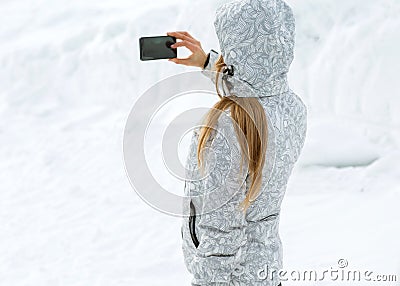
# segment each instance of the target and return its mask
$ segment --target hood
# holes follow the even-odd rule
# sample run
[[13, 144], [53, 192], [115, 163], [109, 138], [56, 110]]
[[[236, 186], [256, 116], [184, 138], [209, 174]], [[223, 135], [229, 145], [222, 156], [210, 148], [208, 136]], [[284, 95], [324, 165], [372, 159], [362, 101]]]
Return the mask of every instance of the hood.
[[233, 78], [235, 86], [239, 82], [244, 84], [254, 92], [254, 96], [269, 96], [279, 94], [289, 90], [287, 75], [290, 65], [293, 59], [295, 31], [295, 20], [291, 8], [282, 0], [243, 0], [241, 1], [233, 1], [222, 5], [216, 11], [214, 24], [224, 62], [229, 66], [233, 66], [234, 74]]

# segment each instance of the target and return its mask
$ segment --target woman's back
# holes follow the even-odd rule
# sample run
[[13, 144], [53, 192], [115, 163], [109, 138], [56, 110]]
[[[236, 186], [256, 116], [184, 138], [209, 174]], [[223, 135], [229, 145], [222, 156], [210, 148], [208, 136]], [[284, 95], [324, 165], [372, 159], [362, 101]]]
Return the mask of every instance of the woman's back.
[[[289, 92], [275, 96], [258, 98], [265, 111], [266, 116], [268, 123], [268, 134], [267, 153], [263, 171], [263, 183], [259, 197], [252, 205], [249, 209], [246, 219], [253, 220], [261, 219], [260, 216], [272, 214], [279, 212], [280, 205], [282, 201], [284, 192], [293, 167], [299, 156], [305, 140], [307, 125], [307, 109], [300, 97], [290, 90]], [[258, 211], [254, 213], [250, 211], [253, 209]], [[266, 212], [261, 210], [267, 208]]]
[[[209, 179], [203, 180], [195, 180], [202, 177], [198, 169], [197, 161], [198, 131], [194, 132], [186, 167], [188, 171], [185, 187], [185, 195], [195, 197], [190, 205], [191, 211], [191, 217], [183, 219], [182, 230], [182, 246], [186, 267], [195, 277], [207, 279], [205, 281], [230, 281], [231, 285], [279, 285], [279, 279], [270, 277], [273, 271], [278, 272], [282, 267], [282, 246], [279, 234], [280, 206], [284, 197], [289, 177], [303, 147], [306, 134], [307, 120], [307, 108], [301, 100], [294, 92], [290, 91], [278, 96], [260, 97], [259, 100], [265, 111], [268, 123], [268, 136], [266, 160], [263, 169], [262, 186], [258, 196], [248, 209], [245, 216], [232, 207], [242, 199], [250, 184], [249, 176], [242, 190], [239, 183], [235, 185], [231, 183], [234, 173], [229, 173], [228, 168], [237, 169], [240, 148], [239, 144], [233, 145], [216, 136], [214, 140], [215, 144], [209, 147], [218, 154], [207, 162], [214, 167]], [[220, 133], [229, 141], [236, 136], [233, 120], [228, 116], [221, 116], [215, 131]], [[242, 193], [217, 210], [205, 215], [201, 214], [208, 207], [224, 198], [223, 186], [230, 188]], [[216, 197], [196, 201], [195, 196], [204, 196], [210, 189]], [[225, 280], [222, 275], [228, 275]]]
[[283, 250], [279, 234], [280, 209], [290, 175], [303, 147], [306, 134], [307, 120], [307, 109], [301, 99], [294, 92], [290, 91], [278, 96], [259, 98], [266, 112], [268, 123], [268, 143], [266, 160], [263, 172], [263, 182], [260, 194], [247, 211], [246, 219], [249, 223], [246, 230], [247, 242], [243, 257], [243, 263], [241, 269], [243, 273], [240, 277], [241, 285], [278, 285], [265, 280], [267, 273], [270, 278], [275, 269], [275, 276], [279, 270], [283, 268], [282, 259]]

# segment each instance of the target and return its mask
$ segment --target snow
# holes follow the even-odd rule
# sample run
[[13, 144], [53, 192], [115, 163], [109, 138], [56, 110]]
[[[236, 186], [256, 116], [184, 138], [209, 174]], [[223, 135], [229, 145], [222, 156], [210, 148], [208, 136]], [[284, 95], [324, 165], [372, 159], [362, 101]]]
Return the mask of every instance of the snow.
[[[90, 1], [1, 1], [0, 50], [0, 131], [1, 147], [0, 182], [0, 285], [24, 285], [189, 285], [191, 277], [184, 267], [181, 250], [180, 219], [160, 213], [141, 200], [131, 187], [125, 173], [122, 149], [123, 132], [130, 109], [139, 96], [155, 83], [171, 75], [196, 69], [175, 65], [167, 61], [139, 62], [138, 41], [140, 36], [163, 35], [168, 31], [187, 30], [202, 42], [204, 50], [219, 49], [212, 22], [214, 9], [224, 1], [155, 1], [147, 2], [122, 0]], [[304, 151], [290, 178], [282, 208], [280, 230], [284, 254], [284, 267], [289, 270], [314, 269], [331, 269], [341, 257], [348, 260], [349, 267], [381, 274], [397, 274], [400, 281], [400, 227], [398, 222], [400, 194], [400, 100], [397, 86], [400, 63], [398, 48], [400, 41], [400, 2], [396, 0], [358, 0], [346, 1], [324, 0], [289, 0], [297, 19], [296, 57], [290, 72], [290, 86], [307, 103], [309, 114], [309, 128]], [[182, 184], [173, 185], [160, 165], [150, 157], [160, 181], [172, 188], [170, 192], [179, 193]], [[310, 282], [288, 281], [284, 285], [310, 285]], [[182, 140], [180, 148], [186, 150], [188, 138]], [[337, 281], [324, 281], [322, 285], [337, 285]], [[164, 128], [169, 121], [165, 120], [157, 128]], [[351, 284], [372, 285], [371, 281]], [[183, 57], [188, 51], [179, 51]], [[183, 102], [178, 107], [187, 108]]]
[[366, 134], [368, 125], [357, 122], [335, 118], [325, 118], [321, 116], [317, 121], [312, 121], [308, 124], [307, 129], [308, 139], [301, 155], [302, 159], [301, 163], [304, 165], [316, 165], [341, 167], [354, 166], [365, 166], [370, 164], [379, 158], [382, 152], [378, 145], [371, 142]]

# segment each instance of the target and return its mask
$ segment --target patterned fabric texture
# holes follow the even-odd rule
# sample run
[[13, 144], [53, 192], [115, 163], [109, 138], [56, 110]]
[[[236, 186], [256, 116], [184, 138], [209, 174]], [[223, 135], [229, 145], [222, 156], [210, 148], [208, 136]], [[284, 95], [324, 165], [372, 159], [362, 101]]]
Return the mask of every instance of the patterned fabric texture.
[[[304, 145], [307, 126], [307, 108], [301, 99], [288, 87], [287, 73], [293, 57], [294, 37], [294, 20], [292, 12], [288, 5], [281, 0], [249, 0], [247, 1], [235, 1], [222, 5], [216, 12], [215, 26], [225, 64], [234, 66], [234, 75], [224, 78], [229, 87], [227, 91], [241, 97], [257, 97], [264, 109], [268, 123], [268, 139], [266, 159], [263, 171], [262, 187], [259, 195], [244, 215], [237, 207], [244, 198], [250, 184], [246, 168], [240, 170], [241, 153], [234, 126], [234, 121], [230, 118], [229, 109], [222, 113], [209, 141], [204, 156], [206, 164], [204, 173], [200, 172], [197, 163], [198, 129], [194, 130], [186, 164], [186, 173], [184, 193], [191, 198], [191, 204], [182, 206], [191, 210], [191, 217], [183, 217], [181, 230], [182, 234], [182, 248], [186, 267], [193, 276], [192, 285], [278, 286], [281, 281], [277, 272], [283, 268], [283, 251], [279, 233], [280, 209], [290, 175]], [[220, 54], [211, 49], [209, 62], [202, 72], [215, 83], [214, 64]]]
[[[260, 96], [265, 96], [279, 94], [289, 90], [287, 78], [287, 73], [294, 56], [295, 22], [294, 16], [290, 7], [283, 0], [242, 0], [227, 3], [219, 7], [216, 12], [214, 23], [222, 54], [227, 65], [233, 65], [235, 69], [235, 83], [238, 81], [252, 88]], [[241, 97], [254, 95], [238, 92], [237, 96]]]

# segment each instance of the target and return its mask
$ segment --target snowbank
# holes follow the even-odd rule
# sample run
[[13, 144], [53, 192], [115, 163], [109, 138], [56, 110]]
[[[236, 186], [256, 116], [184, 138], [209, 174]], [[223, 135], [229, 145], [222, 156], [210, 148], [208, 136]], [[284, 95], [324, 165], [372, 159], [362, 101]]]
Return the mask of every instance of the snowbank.
[[[202, 41], [205, 50], [219, 47], [213, 28], [214, 9], [224, 1], [131, 1], [127, 0], [85, 1], [16, 0], [1, 2], [0, 49], [0, 134], [1, 138], [0, 191], [0, 280], [2, 285], [122, 285], [189, 285], [190, 277], [183, 265], [180, 243], [180, 220], [157, 212], [138, 198], [130, 186], [123, 167], [122, 136], [126, 118], [134, 101], [155, 82], [175, 73], [194, 69], [163, 61], [144, 63], [139, 61], [138, 40], [140, 36], [164, 34], [168, 31], [187, 30]], [[289, 0], [297, 17], [297, 39], [296, 56], [290, 74], [291, 88], [302, 97], [309, 109], [309, 134], [299, 165], [294, 169], [282, 208], [281, 235], [284, 246], [285, 266], [292, 269], [334, 266], [338, 258], [347, 258], [352, 266], [388, 274], [399, 273], [399, 191], [400, 104], [397, 89], [397, 72], [399, 68], [400, 2], [396, 0], [357, 0], [347, 1], [325, 0]], [[325, 285], [337, 285], [331, 281]]]

